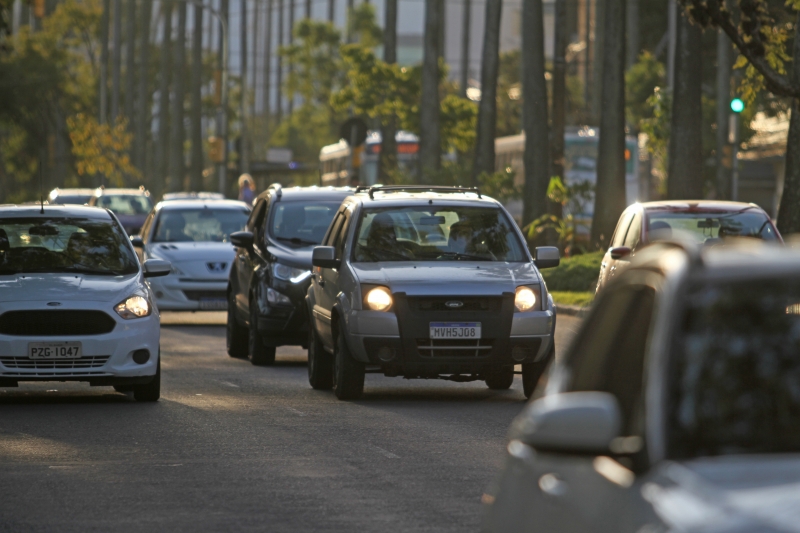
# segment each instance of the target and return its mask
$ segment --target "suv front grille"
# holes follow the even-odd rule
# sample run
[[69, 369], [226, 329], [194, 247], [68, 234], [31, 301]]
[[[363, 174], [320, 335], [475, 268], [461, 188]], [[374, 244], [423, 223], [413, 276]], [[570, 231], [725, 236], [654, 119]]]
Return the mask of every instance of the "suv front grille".
[[31, 310], [29, 311], [10, 311], [0, 315], [0, 334], [16, 336], [64, 336], [97, 335], [109, 333], [115, 328], [116, 322], [112, 317], [101, 311], [73, 310]]
[[188, 299], [194, 301], [199, 301], [203, 299], [216, 299], [227, 300], [227, 295], [226, 291], [222, 290], [218, 291], [210, 290], [184, 290], [183, 292]]
[[[418, 311], [451, 311], [455, 312], [472, 311], [476, 311], [497, 312], [501, 310], [502, 302], [502, 297], [410, 297], [409, 302], [413, 310]], [[455, 305], [447, 306], [448, 303], [455, 304], [460, 302], [461, 306]]]
[[77, 369], [100, 368], [109, 360], [110, 356], [106, 355], [102, 356], [85, 356], [78, 359], [30, 359], [26, 357], [8, 356], [0, 356], [0, 363], [7, 368], [22, 369]]
[[421, 356], [428, 357], [475, 357], [488, 356], [493, 348], [494, 339], [472, 339], [468, 340], [448, 339], [435, 339], [417, 338], [416, 343], [417, 349]]

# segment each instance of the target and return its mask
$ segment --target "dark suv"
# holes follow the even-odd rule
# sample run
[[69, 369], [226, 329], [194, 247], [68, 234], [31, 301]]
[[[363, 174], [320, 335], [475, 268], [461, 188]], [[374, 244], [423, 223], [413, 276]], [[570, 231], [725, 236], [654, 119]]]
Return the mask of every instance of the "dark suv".
[[276, 347], [284, 345], [307, 345], [308, 325], [305, 297], [311, 281], [311, 256], [313, 247], [321, 243], [343, 199], [354, 192], [349, 188], [334, 188], [304, 187], [284, 188], [275, 183], [257, 197], [244, 231], [233, 233], [230, 237], [235, 249], [235, 258], [230, 271], [228, 287], [227, 352], [232, 357], [248, 357], [254, 365], [269, 365], [274, 363]]

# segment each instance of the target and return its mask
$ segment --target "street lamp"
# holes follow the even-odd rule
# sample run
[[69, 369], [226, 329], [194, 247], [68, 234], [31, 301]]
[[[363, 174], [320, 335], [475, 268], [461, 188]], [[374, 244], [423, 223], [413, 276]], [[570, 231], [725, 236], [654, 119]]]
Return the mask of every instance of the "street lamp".
[[738, 201], [738, 160], [739, 138], [739, 117], [741, 113], [745, 108], [745, 103], [738, 97], [731, 100], [730, 104], [730, 108], [733, 113], [730, 118], [729, 131], [729, 140], [732, 144], [732, 159], [731, 163], [732, 167], [731, 182], [731, 200]]

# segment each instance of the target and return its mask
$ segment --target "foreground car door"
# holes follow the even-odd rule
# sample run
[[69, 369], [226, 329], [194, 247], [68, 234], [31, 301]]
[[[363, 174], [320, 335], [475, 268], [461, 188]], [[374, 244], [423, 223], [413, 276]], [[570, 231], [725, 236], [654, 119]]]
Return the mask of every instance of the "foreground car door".
[[321, 321], [321, 326], [318, 330], [326, 347], [333, 351], [334, 343], [331, 326], [333, 308], [340, 290], [339, 281], [340, 273], [345, 267], [344, 251], [351, 218], [349, 210], [344, 209], [341, 214], [337, 223], [338, 228], [330, 240], [329, 246], [333, 246], [336, 250], [336, 258], [342, 263], [338, 269], [321, 269], [320, 278], [320, 288], [318, 304], [327, 312], [327, 321], [324, 317]]
[[249, 299], [251, 280], [253, 275], [255, 248], [261, 245], [259, 239], [262, 235], [261, 228], [263, 227], [267, 211], [267, 199], [263, 198], [257, 203], [250, 216], [244, 230], [253, 233], [254, 239], [253, 251], [242, 248], [236, 248], [236, 254], [235, 259], [238, 285], [236, 292], [236, 303], [240, 319], [249, 320]]

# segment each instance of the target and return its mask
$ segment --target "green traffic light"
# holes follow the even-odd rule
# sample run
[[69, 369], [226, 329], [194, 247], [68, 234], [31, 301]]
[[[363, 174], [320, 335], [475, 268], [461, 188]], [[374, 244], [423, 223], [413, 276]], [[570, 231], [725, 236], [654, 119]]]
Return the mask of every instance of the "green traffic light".
[[736, 113], [740, 113], [745, 109], [745, 105], [743, 101], [739, 98], [734, 98], [730, 103], [730, 107], [732, 111]]

